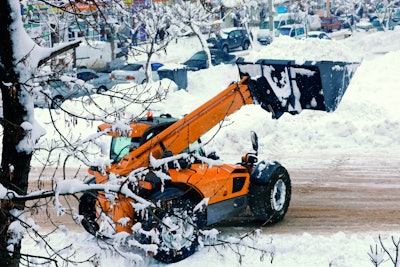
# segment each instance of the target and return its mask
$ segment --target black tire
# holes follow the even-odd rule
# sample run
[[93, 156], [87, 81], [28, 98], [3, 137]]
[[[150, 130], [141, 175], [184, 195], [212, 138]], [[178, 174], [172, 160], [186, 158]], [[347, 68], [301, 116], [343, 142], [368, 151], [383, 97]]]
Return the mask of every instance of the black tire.
[[291, 197], [291, 183], [289, 175], [287, 171], [284, 167], [280, 166], [275, 170], [267, 184], [260, 184], [250, 183], [249, 188], [249, 206], [256, 220], [265, 222], [267, 224], [273, 224], [282, 221], [288, 209]]
[[96, 92], [99, 94], [103, 93], [107, 91], [107, 87], [105, 86], [100, 86], [97, 90]]
[[242, 47], [244, 51], [245, 50], [248, 50], [250, 45], [251, 44], [247, 41], [245, 41]]
[[64, 99], [62, 96], [55, 96], [52, 100], [51, 107], [52, 109], [56, 109], [60, 107], [65, 100]]
[[86, 192], [80, 197], [79, 202], [79, 214], [83, 216], [83, 218], [81, 222], [82, 225], [86, 231], [94, 236], [98, 236], [99, 225], [96, 221], [96, 212], [95, 208], [97, 197], [97, 193], [93, 192]]
[[[147, 220], [142, 223], [143, 229], [148, 231], [156, 227], [158, 231], [158, 250], [154, 258], [159, 261], [166, 263], [172, 263], [180, 261], [190, 256], [195, 252], [198, 245], [198, 237], [200, 228], [204, 222], [203, 216], [193, 211], [195, 205], [193, 201], [182, 196], [182, 191], [175, 188], [165, 188], [163, 192], [158, 192], [149, 197], [156, 202], [160, 203], [159, 207], [152, 210], [149, 215]], [[155, 243], [151, 240], [147, 240], [147, 243]], [[171, 226], [174, 226], [171, 231]]]
[[[96, 211], [97, 192], [95, 191], [86, 191], [79, 199], [79, 207], [78, 205], [79, 214], [83, 216], [81, 223], [85, 230], [92, 235], [97, 237], [101, 237], [98, 232], [99, 228], [99, 226], [97, 222]], [[87, 184], [95, 184], [96, 182], [95, 178], [93, 177], [85, 182]]]
[[228, 45], [223, 45], [222, 47], [222, 51], [226, 52], [224, 53], [229, 53], [229, 49]]

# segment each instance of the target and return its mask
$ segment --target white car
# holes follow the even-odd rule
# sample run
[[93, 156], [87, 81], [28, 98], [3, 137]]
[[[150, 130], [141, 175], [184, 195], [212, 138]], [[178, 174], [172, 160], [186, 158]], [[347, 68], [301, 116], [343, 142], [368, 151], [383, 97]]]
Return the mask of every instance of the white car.
[[360, 22], [356, 24], [356, 31], [361, 32], [366, 32], [370, 33], [377, 32], [377, 28], [374, 27], [373, 24], [367, 21], [360, 21]]
[[[272, 41], [272, 37], [270, 34], [269, 19], [267, 18], [260, 26], [260, 27], [257, 33], [257, 39], [261, 44], [266, 45], [270, 44]], [[295, 23], [294, 15], [290, 13], [286, 13], [284, 14], [280, 14], [274, 17], [273, 22], [273, 29], [276, 29], [283, 26], [287, 25], [291, 25]]]
[[311, 38], [315, 38], [322, 39], [331, 40], [331, 37], [326, 33], [322, 31], [312, 31], [308, 32], [308, 37]]
[[[140, 62], [130, 63], [125, 65], [119, 69], [117, 70], [112, 71], [111, 74], [110, 78], [111, 80], [120, 81], [133, 82], [138, 84], [142, 84], [146, 82], [146, 78], [145, 71], [146, 61], [138, 61]], [[162, 68], [163, 64], [158, 62], [150, 62], [151, 66], [152, 76], [153, 81], [155, 81], [159, 80], [159, 76], [157, 71], [161, 66]]]
[[300, 24], [291, 24], [293, 25], [288, 25], [279, 27], [276, 31], [275, 34], [276, 37], [283, 36], [288, 36], [297, 39], [304, 39], [306, 36], [306, 31], [304, 26]]
[[58, 79], [50, 79], [39, 83], [38, 87], [40, 90], [36, 92], [33, 96], [34, 104], [35, 107], [44, 108], [50, 108], [55, 109], [59, 108], [64, 101], [68, 99], [78, 98], [79, 97], [93, 94], [95, 92], [87, 88], [76, 83], [70, 82], [72, 83], [56, 78]]
[[76, 74], [76, 77], [84, 81], [95, 89], [97, 93], [102, 93], [106, 91], [111, 89], [116, 83], [116, 82], [111, 80], [110, 78], [110, 74], [109, 73], [105, 73], [97, 72], [91, 69], [83, 68], [79, 70], [78, 70]]

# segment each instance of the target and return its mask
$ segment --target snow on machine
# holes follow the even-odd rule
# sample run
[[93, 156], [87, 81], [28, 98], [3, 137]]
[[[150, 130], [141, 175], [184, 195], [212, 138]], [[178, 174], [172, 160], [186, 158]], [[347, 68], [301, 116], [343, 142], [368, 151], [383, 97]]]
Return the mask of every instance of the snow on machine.
[[95, 176], [87, 183], [92, 184], [118, 183], [121, 188], [120, 192], [114, 194], [102, 191], [91, 191], [84, 193], [80, 199], [79, 212], [83, 217], [82, 224], [89, 233], [99, 237], [110, 237], [108, 229], [113, 233], [126, 232], [142, 243], [158, 245], [153, 258], [167, 263], [179, 261], [195, 253], [201, 229], [237, 215], [249, 207], [255, 219], [271, 224], [282, 221], [288, 209], [291, 196], [291, 182], [287, 170], [278, 162], [265, 161], [257, 159], [258, 142], [256, 133], [251, 134], [254, 153], [249, 153], [241, 157], [241, 162], [234, 164], [217, 164], [215, 154], [205, 155], [200, 144], [202, 135], [243, 106], [249, 104], [258, 104], [276, 119], [285, 113], [298, 114], [305, 109], [333, 112], [337, 108], [358, 64], [354, 63], [323, 61], [298, 64], [294, 61], [265, 59], [252, 63], [241, 61], [237, 62], [241, 80], [231, 84], [224, 90], [196, 109], [179, 120], [166, 114], [156, 117], [144, 118], [130, 123], [131, 131], [123, 132], [113, 129], [111, 124], [103, 124], [98, 127], [112, 137], [110, 154], [113, 164], [106, 168], [93, 167], [88, 171]]

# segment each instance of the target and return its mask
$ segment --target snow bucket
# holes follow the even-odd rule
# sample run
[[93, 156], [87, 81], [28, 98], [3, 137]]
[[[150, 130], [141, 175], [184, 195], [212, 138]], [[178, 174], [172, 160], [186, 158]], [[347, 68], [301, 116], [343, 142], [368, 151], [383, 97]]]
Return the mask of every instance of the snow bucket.
[[238, 60], [237, 64], [241, 78], [246, 76], [251, 78], [250, 87], [253, 96], [258, 104], [268, 111], [272, 113], [273, 118], [278, 118], [284, 113], [298, 114], [304, 109], [320, 110], [328, 112], [333, 112], [338, 106], [346, 90], [355, 71], [359, 65], [358, 63], [337, 62], [329, 61], [307, 61], [301, 64], [291, 60], [281, 60], [261, 59], [254, 63], [251, 63]]

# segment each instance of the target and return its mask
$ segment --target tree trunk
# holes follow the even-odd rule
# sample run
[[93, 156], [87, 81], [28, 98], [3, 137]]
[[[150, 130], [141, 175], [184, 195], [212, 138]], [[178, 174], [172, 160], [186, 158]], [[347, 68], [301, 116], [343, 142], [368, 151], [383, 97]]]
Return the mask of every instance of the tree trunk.
[[[0, 15], [1, 19], [0, 26], [0, 85], [2, 96], [3, 116], [1, 119], [1, 124], [3, 128], [3, 142], [0, 176], [0, 182], [3, 186], [20, 194], [27, 194], [29, 168], [32, 155], [17, 151], [16, 147], [23, 138], [25, 133], [20, 126], [27, 114], [26, 110], [19, 101], [22, 86], [19, 82], [19, 75], [16, 69], [16, 62], [13, 56], [15, 54], [12, 35], [12, 30], [10, 30], [10, 26], [14, 21], [16, 17], [12, 12], [10, 0], [0, 1]], [[23, 210], [25, 205], [25, 201], [15, 202], [1, 200], [0, 211], [0, 257], [2, 266], [19, 266], [21, 242], [16, 243], [10, 251], [9, 242], [11, 235], [8, 231], [10, 223], [16, 219], [10, 214], [10, 210], [15, 209]]]

